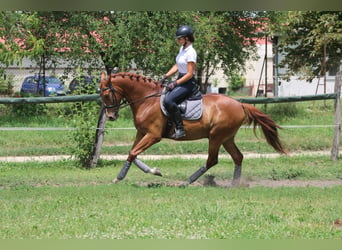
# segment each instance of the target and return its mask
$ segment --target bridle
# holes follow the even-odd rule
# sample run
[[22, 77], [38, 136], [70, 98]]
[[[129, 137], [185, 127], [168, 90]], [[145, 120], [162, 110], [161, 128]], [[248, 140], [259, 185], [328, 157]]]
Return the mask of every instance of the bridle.
[[[120, 109], [135, 103], [140, 102], [152, 97], [157, 97], [162, 95], [162, 90], [161, 92], [157, 92], [141, 98], [139, 99], [128, 102], [124, 96], [124, 95], [121, 90], [119, 90], [111, 85], [113, 84], [111, 83], [109, 83], [109, 87], [103, 88], [99, 90], [102, 92], [109, 90], [112, 95], [113, 104], [109, 105], [107, 105], [103, 104], [103, 107], [107, 109], [110, 108], [114, 108], [116, 113]], [[120, 104], [118, 101], [115, 94], [116, 92], [120, 94], [122, 98]]]
[[124, 97], [122, 92], [117, 89], [111, 85], [113, 84], [111, 83], [109, 83], [109, 87], [103, 88], [99, 90], [102, 92], [103, 92], [107, 90], [110, 90], [110, 92], [112, 95], [113, 104], [109, 105], [107, 105], [103, 103], [103, 107], [107, 109], [110, 108], [115, 108], [117, 112], [121, 107], [126, 105], [127, 104], [127, 100], [126, 102], [125, 98], [121, 98], [121, 102], [119, 103], [116, 97], [115, 92], [119, 93], [122, 97]]

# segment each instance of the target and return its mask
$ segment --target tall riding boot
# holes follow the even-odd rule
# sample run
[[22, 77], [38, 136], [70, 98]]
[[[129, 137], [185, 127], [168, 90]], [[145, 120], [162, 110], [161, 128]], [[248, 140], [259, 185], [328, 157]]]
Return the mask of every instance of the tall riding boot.
[[172, 114], [172, 117], [176, 127], [175, 129], [175, 133], [170, 137], [177, 139], [185, 136], [186, 135], [184, 129], [183, 122], [179, 108], [177, 111]]

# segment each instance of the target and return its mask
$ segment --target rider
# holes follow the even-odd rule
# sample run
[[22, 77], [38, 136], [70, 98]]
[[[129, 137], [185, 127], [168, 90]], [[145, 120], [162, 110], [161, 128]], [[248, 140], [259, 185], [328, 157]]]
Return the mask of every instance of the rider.
[[184, 26], [180, 26], [176, 32], [176, 36], [177, 42], [180, 47], [179, 53], [176, 58], [176, 63], [163, 77], [162, 81], [174, 74], [178, 72], [177, 80], [171, 82], [168, 86], [171, 92], [165, 97], [164, 103], [166, 108], [170, 115], [172, 120], [175, 124], [176, 127], [175, 132], [171, 137], [176, 139], [182, 137], [186, 135], [184, 129], [183, 123], [180, 110], [177, 104], [179, 104], [183, 101], [189, 96], [190, 96], [196, 84], [194, 76], [197, 58], [197, 54], [195, 50], [192, 45], [194, 41], [193, 31], [191, 27], [187, 25], [182, 25]]

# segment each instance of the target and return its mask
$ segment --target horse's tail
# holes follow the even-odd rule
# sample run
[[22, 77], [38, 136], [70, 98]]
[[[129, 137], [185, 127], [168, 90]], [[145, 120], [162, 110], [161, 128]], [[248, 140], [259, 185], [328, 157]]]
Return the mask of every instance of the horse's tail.
[[276, 124], [269, 116], [265, 114], [255, 107], [249, 104], [243, 103], [242, 105], [246, 115], [246, 123], [250, 126], [253, 122], [254, 128], [254, 134], [256, 134], [255, 130], [257, 125], [260, 125], [267, 142], [270, 145], [278, 152], [281, 153], [286, 154], [284, 147], [281, 142], [278, 133], [278, 128], [281, 129], [281, 127]]

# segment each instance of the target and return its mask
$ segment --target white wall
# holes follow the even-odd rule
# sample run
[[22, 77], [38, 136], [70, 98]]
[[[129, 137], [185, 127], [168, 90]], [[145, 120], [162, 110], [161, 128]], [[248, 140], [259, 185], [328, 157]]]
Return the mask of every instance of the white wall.
[[[284, 81], [280, 81], [282, 82], [278, 88], [278, 94], [280, 97], [289, 96], [302, 96], [307, 95], [324, 94], [324, 80], [322, 77], [318, 82], [318, 79], [314, 79], [311, 83], [304, 80], [299, 80], [294, 77], [292, 77], [289, 82]], [[336, 78], [332, 76], [328, 76], [326, 82], [326, 93], [334, 93], [335, 79]], [[317, 94], [316, 92], [317, 89]]]
[[[266, 49], [264, 44], [260, 43], [261, 44], [257, 44], [257, 54], [259, 58], [256, 60], [249, 60], [246, 64], [246, 71], [244, 75], [246, 79], [245, 87], [250, 87], [252, 90], [252, 96], [255, 96], [258, 88], [259, 80], [260, 78], [260, 89], [264, 90], [265, 88], [265, 64], [263, 69], [262, 71], [262, 67], [265, 57], [265, 49]], [[268, 42], [267, 49], [267, 84], [273, 84], [273, 59], [272, 44]]]

